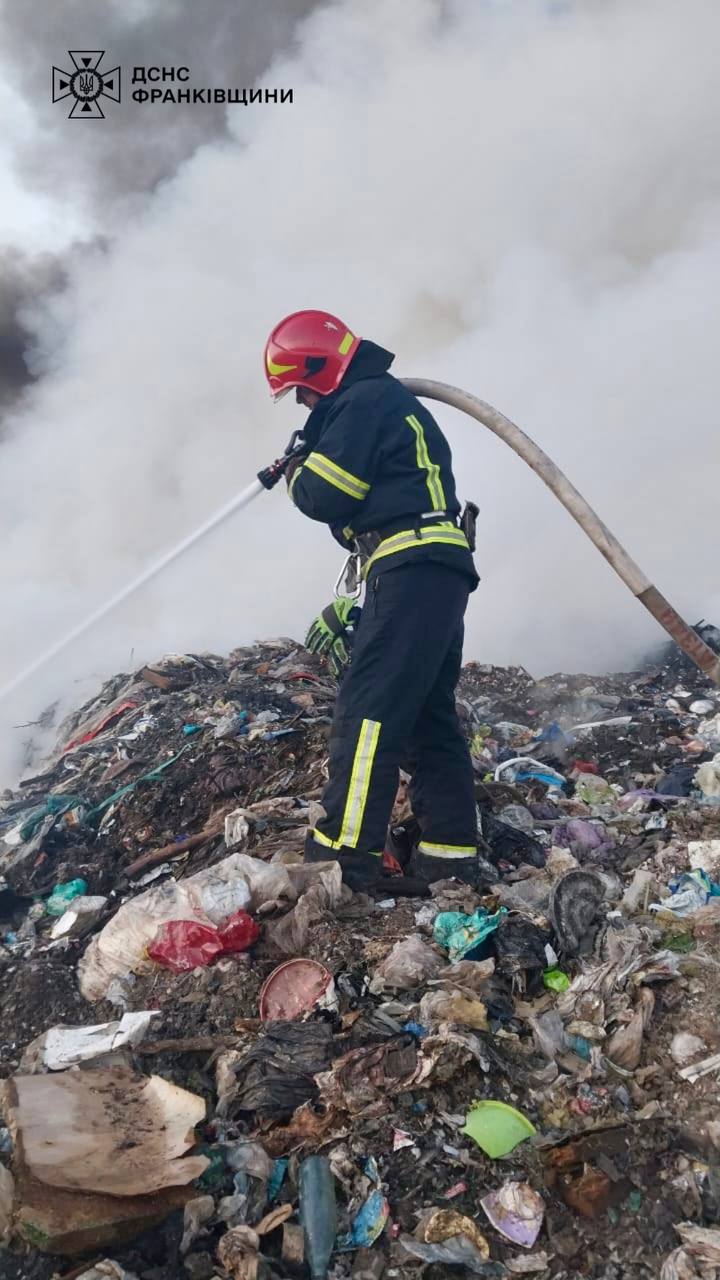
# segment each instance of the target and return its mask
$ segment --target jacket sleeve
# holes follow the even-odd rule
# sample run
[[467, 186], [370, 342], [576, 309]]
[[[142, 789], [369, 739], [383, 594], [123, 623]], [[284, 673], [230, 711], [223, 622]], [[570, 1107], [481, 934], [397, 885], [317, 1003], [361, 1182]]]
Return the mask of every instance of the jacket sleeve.
[[297, 508], [309, 518], [332, 525], [352, 524], [371, 488], [377, 459], [378, 415], [368, 406], [368, 413], [360, 411], [357, 402], [338, 407], [328, 419], [317, 446], [296, 470], [288, 487], [288, 493]]

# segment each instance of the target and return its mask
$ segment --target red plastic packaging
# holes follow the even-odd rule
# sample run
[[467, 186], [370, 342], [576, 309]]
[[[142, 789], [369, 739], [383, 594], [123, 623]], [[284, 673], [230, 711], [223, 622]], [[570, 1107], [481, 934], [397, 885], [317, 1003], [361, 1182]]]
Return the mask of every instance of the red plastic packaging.
[[185, 972], [211, 963], [223, 950], [218, 930], [211, 926], [206, 926], [194, 921], [182, 920], [174, 920], [162, 925], [153, 941], [148, 948], [148, 954], [151, 959], [177, 973]]
[[148, 957], [177, 973], [185, 972], [211, 964], [220, 954], [238, 953], [245, 950], [256, 941], [260, 933], [259, 925], [245, 912], [240, 910], [228, 918], [222, 929], [187, 920], [170, 921], [163, 924], [147, 950]]
[[241, 910], [229, 917], [225, 925], [218, 931], [223, 953], [238, 953], [246, 950], [260, 937], [260, 928], [254, 919], [245, 911]]
[[599, 768], [596, 763], [582, 760], [573, 760], [571, 763], [571, 771], [575, 770], [579, 772], [584, 773], [599, 775]]

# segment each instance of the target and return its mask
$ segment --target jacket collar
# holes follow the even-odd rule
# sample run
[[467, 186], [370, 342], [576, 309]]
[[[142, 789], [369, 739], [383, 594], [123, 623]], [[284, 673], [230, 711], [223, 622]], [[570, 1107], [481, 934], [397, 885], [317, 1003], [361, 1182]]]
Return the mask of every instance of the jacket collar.
[[307, 418], [303, 432], [304, 437], [312, 447], [317, 440], [328, 412], [341, 396], [360, 380], [379, 377], [387, 373], [395, 358], [394, 354], [371, 341], [362, 339], [360, 344], [340, 385], [335, 391], [322, 398]]

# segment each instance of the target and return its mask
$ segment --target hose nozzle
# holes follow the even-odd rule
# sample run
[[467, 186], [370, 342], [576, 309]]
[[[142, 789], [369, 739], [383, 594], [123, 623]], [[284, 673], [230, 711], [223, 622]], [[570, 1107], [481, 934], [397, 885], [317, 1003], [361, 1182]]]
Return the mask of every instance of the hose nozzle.
[[305, 453], [306, 445], [302, 431], [297, 429], [293, 434], [283, 455], [257, 474], [258, 479], [266, 490], [271, 490], [278, 482], [284, 474], [289, 462]]

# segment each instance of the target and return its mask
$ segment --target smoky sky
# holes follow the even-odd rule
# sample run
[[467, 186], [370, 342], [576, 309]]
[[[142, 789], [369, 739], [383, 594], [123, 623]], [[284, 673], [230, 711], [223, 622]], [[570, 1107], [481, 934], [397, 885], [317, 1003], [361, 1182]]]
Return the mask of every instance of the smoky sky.
[[[98, 234], [116, 232], [138, 204], [202, 144], [226, 134], [226, 111], [221, 104], [183, 107], [157, 103], [146, 109], [138, 128], [137, 106], [131, 104], [132, 85], [133, 66], [189, 67], [194, 88], [244, 88], [256, 82], [276, 52], [291, 45], [296, 22], [312, 8], [311, 0], [282, 0], [266, 7], [251, 0], [206, 0], [201, 4], [189, 4], [184, 0], [163, 0], [162, 6], [137, 0], [108, 0], [100, 6], [90, 0], [55, 0], [44, 8], [41, 23], [36, 10], [24, 0], [0, 0], [0, 71], [23, 98], [36, 127], [12, 158], [17, 178], [26, 189], [84, 203]], [[5, 413], [32, 379], [33, 350], [30, 314], [46, 293], [62, 287], [80, 247], [33, 255], [0, 243], [0, 441]], [[104, 49], [103, 70], [119, 64], [123, 73], [123, 102], [108, 104], [104, 121], [67, 123], [67, 104], [50, 102], [51, 66], [71, 67], [68, 49]]]
[[[16, 10], [3, 41], [41, 89], [50, 140], [28, 162], [36, 182], [50, 181], [52, 167], [93, 187], [107, 244], [79, 255], [65, 289], [33, 308], [33, 368], [39, 375], [10, 418], [0, 452], [0, 599], [0, 682], [15, 673], [242, 489], [282, 448], [303, 417], [290, 397], [273, 407], [263, 378], [263, 341], [280, 316], [307, 306], [328, 309], [359, 333], [397, 352], [397, 375], [437, 378], [476, 393], [519, 423], [562, 467], [656, 585], [689, 620], [718, 617], [717, 496], [720, 489], [717, 396], [717, 336], [720, 326], [720, 86], [716, 63], [720, 16], [716, 0], [568, 0], [567, 5], [518, 0], [513, 5], [462, 0], [333, 0], [287, 31], [274, 60], [255, 79], [294, 88], [293, 106], [236, 109], [163, 179], [163, 148], [177, 148], [175, 113], [157, 130], [150, 114], [126, 101], [121, 118], [83, 124], [49, 115], [49, 67], [59, 56]], [[658, 635], [646, 614], [531, 471], [489, 434], [456, 412], [436, 408], [451, 445], [459, 496], [480, 504], [477, 563], [482, 580], [468, 607], [465, 658], [550, 670], [604, 671], [629, 667]], [[13, 724], [28, 722], [82, 677], [98, 677], [172, 650], [222, 650], [278, 634], [300, 637], [331, 597], [339, 551], [325, 529], [300, 517], [280, 487], [257, 501], [50, 667], [0, 714], [0, 774], [13, 768]], [[196, 84], [211, 83], [209, 49], [266, 34], [278, 16], [259, 4], [235, 21], [210, 4], [186, 6], [199, 51], [190, 58], [177, 5], [165, 3], [158, 18], [130, 2], [90, 43], [87, 23], [66, 31], [56, 14], [89, 11], [54, 5], [49, 20], [61, 47], [105, 47], [124, 63], [187, 61]], [[125, 187], [117, 176], [122, 151], [147, 153], [152, 190]], [[171, 28], [176, 17], [174, 49], [151, 53], [150, 33]], [[206, 128], [205, 108], [190, 109], [191, 128]], [[130, 44], [143, 29], [142, 53]]]
[[[4, 73], [33, 110], [39, 128], [35, 141], [17, 157], [18, 171], [29, 188], [84, 193], [96, 208], [118, 215], [124, 207], [121, 198], [147, 192], [174, 173], [180, 163], [202, 143], [225, 134], [226, 114], [223, 105], [183, 106], [156, 103], [146, 108], [140, 119], [130, 96], [134, 88], [149, 87], [130, 84], [134, 65], [190, 68], [190, 84], [197, 88], [244, 88], [256, 82], [274, 55], [291, 44], [296, 23], [313, 8], [311, 0], [276, 0], [270, 5], [251, 0], [203, 0], [202, 4], [179, 0], [105, 0], [100, 6], [93, 0], [55, 0], [44, 6], [40, 22], [37, 8], [23, 0], [2, 0], [0, 7], [0, 57]], [[109, 103], [105, 120], [91, 128], [68, 128], [63, 103], [51, 103], [51, 67], [69, 67], [68, 49], [104, 49], [103, 69], [121, 65], [123, 86], [121, 104]]]

